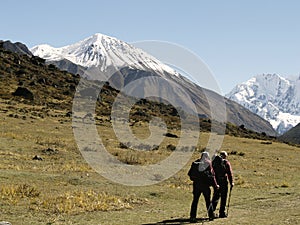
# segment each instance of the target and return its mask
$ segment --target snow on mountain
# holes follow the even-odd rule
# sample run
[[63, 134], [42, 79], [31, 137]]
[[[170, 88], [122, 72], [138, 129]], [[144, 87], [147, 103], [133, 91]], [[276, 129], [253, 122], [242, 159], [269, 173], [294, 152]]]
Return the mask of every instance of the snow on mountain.
[[[125, 85], [128, 89], [133, 88], [134, 93], [136, 87], [142, 87], [142, 93], [146, 96], [152, 96], [153, 92], [164, 94], [164, 98], [171, 102], [175, 102], [183, 108], [187, 110], [195, 106], [199, 115], [210, 118], [212, 115], [211, 105], [218, 107], [218, 110], [213, 111], [215, 119], [220, 118], [221, 123], [224, 119], [224, 111], [225, 109], [228, 122], [238, 125], [242, 124], [247, 128], [260, 133], [264, 132], [269, 135], [275, 135], [276, 133], [270, 123], [236, 103], [226, 98], [224, 106], [224, 97], [217, 94], [212, 91], [203, 88], [197, 85], [168, 66], [164, 64], [146, 52], [118, 39], [98, 33], [74, 44], [58, 48], [47, 45], [39, 45], [30, 49], [33, 54], [40, 57], [62, 69], [73, 73], [77, 73], [88, 78], [96, 80], [113, 72], [108, 81], [115, 88], [121, 88]], [[147, 76], [147, 82], [143, 83], [143, 79], [139, 79]], [[177, 90], [180, 86], [187, 94]], [[136, 85], [126, 85], [134, 80]], [[165, 83], [155, 77], [164, 78]], [[116, 68], [121, 73], [114, 73]], [[109, 77], [104, 77], [105, 82]], [[99, 69], [103, 72], [99, 74]]]
[[96, 66], [103, 71], [106, 71], [108, 67], [113, 66], [117, 68], [121, 68], [125, 66], [129, 66], [136, 69], [150, 69], [162, 73], [167, 72], [171, 74], [178, 75], [176, 71], [145, 52], [127, 43], [112, 37], [97, 33], [92, 36], [85, 39], [74, 44], [59, 48], [55, 48], [45, 44], [36, 46], [30, 49], [33, 54], [49, 61], [57, 61], [66, 59], [78, 65], [85, 67], [91, 67]]
[[292, 79], [284, 78], [276, 74], [263, 74], [254, 77], [247, 81], [236, 86], [231, 92], [226, 95], [229, 99], [233, 100], [270, 122], [274, 129], [280, 134], [285, 132], [295, 126], [300, 122], [300, 77]]

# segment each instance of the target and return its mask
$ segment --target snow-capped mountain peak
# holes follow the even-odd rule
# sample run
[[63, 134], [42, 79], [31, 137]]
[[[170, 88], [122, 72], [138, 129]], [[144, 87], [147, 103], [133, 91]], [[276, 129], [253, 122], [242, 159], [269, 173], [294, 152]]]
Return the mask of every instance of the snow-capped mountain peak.
[[144, 51], [133, 46], [116, 38], [105, 35], [103, 34], [97, 33], [83, 40], [73, 44], [59, 48], [55, 48], [45, 44], [36, 46], [30, 49], [33, 54], [49, 61], [57, 61], [66, 59], [78, 65], [85, 67], [90, 67], [97, 66], [103, 71], [107, 70], [108, 67], [113, 66], [117, 68], [120, 68], [124, 66], [129, 66], [138, 69], [151, 69], [161, 73], [167, 72], [171, 74], [178, 75], [176, 71], [170, 67], [162, 63], [158, 60]]
[[226, 97], [237, 102], [270, 122], [274, 129], [280, 134], [284, 133], [291, 128], [297, 125], [300, 121], [300, 80], [296, 79], [292, 80], [282, 77], [276, 74], [261, 74], [263, 75], [258, 75], [241, 84], [237, 85]]
[[[137, 89], [145, 96], [153, 96], [153, 93], [163, 94], [163, 100], [168, 99], [169, 102], [175, 103], [185, 110], [194, 112], [195, 105], [198, 113], [202, 117], [211, 117], [211, 103], [219, 108], [214, 116], [214, 120], [217, 116], [223, 122], [224, 116], [228, 116], [228, 121], [237, 125], [244, 124], [246, 128], [251, 129], [257, 132], [264, 132], [270, 135], [275, 135], [275, 131], [267, 121], [255, 115], [234, 102], [226, 99], [226, 104], [228, 108], [227, 112], [223, 112], [224, 97], [212, 91], [202, 88], [177, 72], [170, 67], [144, 51], [118, 39], [97, 33], [79, 42], [58, 48], [55, 48], [48, 45], [39, 45], [32, 48], [31, 50], [34, 55], [44, 58], [47, 62], [55, 65], [59, 68], [92, 80], [97, 80], [108, 81], [111, 86], [117, 89], [127, 87], [133, 94]], [[133, 82], [134, 80], [134, 85], [127, 85]], [[116, 68], [121, 73], [116, 73]], [[182, 87], [182, 91], [177, 87]], [[142, 79], [147, 77], [146, 81]]]

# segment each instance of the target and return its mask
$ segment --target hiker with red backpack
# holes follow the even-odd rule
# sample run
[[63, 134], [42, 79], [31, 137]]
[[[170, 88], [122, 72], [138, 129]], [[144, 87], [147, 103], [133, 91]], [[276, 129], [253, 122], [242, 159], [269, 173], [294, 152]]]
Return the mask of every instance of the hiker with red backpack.
[[213, 186], [216, 191], [219, 187], [219, 186], [216, 181], [214, 171], [209, 157], [209, 153], [205, 151], [206, 152], [202, 152], [200, 159], [197, 160], [193, 162], [189, 171], [188, 174], [190, 178], [193, 182], [193, 200], [191, 205], [190, 216], [190, 222], [192, 223], [196, 223], [197, 221], [196, 217], [197, 213], [197, 207], [198, 203], [201, 193], [203, 193], [205, 199], [207, 211], [208, 212], [209, 220], [213, 220], [214, 218], [213, 208], [210, 200], [211, 198], [211, 193], [210, 186]]
[[212, 164], [217, 182], [220, 187], [219, 189], [214, 189], [213, 199], [212, 200], [213, 211], [215, 211], [219, 200], [221, 198], [219, 213], [219, 218], [225, 218], [228, 216], [225, 212], [227, 198], [228, 190], [228, 180], [230, 185], [230, 190], [231, 192], [233, 185], [234, 187], [232, 168], [230, 163], [227, 159], [228, 155], [226, 151], [222, 151], [221, 150], [220, 155], [215, 156], [214, 160], [213, 160]]

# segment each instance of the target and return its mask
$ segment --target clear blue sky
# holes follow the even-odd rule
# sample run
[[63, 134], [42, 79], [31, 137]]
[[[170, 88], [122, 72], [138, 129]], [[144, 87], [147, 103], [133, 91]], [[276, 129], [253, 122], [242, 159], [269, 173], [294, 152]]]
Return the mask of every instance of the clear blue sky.
[[30, 47], [44, 43], [59, 47], [76, 42], [95, 33], [101, 33], [112, 36], [128, 42], [144, 40], [160, 40], [172, 42], [186, 47], [194, 52], [209, 66], [218, 82], [223, 93], [229, 92], [236, 84], [247, 80], [254, 75], [265, 73], [277, 73], [282, 76], [299, 75], [300, 71], [300, 1], [282, 0], [251, 0], [221, 1], [196, 0], [192, 1], [160, 0], [105, 0], [90, 0], [78, 1], [56, 0], [48, 1], [38, 0], [18, 1], [12, 0], [1, 2], [0, 25], [0, 39], [23, 42]]

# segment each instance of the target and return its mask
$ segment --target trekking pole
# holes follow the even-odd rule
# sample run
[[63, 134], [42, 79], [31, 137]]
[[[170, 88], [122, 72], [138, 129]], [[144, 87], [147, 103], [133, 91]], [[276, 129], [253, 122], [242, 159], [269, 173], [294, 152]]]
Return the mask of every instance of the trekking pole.
[[233, 186], [232, 187], [231, 185], [228, 199], [227, 211], [227, 215], [228, 217], [229, 208], [230, 204], [231, 194]]

